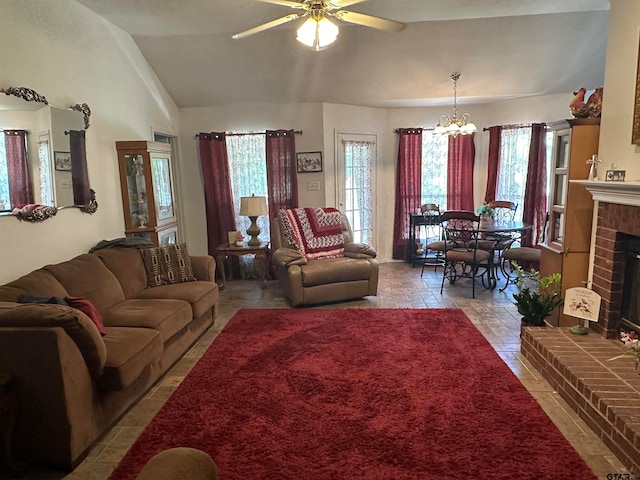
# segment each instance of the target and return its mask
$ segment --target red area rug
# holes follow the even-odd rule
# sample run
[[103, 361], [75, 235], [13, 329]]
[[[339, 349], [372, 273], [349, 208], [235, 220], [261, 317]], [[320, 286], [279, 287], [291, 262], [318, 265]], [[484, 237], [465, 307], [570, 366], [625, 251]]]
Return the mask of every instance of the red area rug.
[[460, 309], [308, 309], [240, 310], [148, 426], [110, 477], [114, 480], [132, 479], [151, 456], [168, 447], [189, 446], [207, 451], [217, 463], [221, 480], [352, 480], [458, 480], [463, 479], [518, 480], [597, 479], [593, 473]]

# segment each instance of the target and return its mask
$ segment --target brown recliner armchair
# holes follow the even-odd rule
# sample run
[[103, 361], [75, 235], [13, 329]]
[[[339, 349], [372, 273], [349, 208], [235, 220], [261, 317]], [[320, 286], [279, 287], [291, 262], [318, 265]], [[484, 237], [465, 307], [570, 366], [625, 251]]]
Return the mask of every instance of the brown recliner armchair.
[[342, 230], [344, 241], [344, 257], [307, 260], [288, 240], [277, 216], [271, 222], [271, 237], [273, 252], [271, 260], [278, 269], [279, 281], [285, 295], [294, 307], [353, 299], [376, 295], [379, 269], [375, 249], [367, 244], [354, 243], [352, 231], [347, 219], [343, 215]]

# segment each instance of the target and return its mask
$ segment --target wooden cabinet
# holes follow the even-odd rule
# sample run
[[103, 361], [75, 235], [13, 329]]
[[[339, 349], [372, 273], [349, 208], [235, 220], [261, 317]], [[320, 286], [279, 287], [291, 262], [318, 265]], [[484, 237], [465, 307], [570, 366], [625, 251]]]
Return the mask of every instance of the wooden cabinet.
[[159, 245], [174, 244], [178, 242], [178, 228], [176, 212], [171, 155], [171, 148], [169, 144], [146, 141], [116, 141], [116, 148], [118, 156], [125, 222], [125, 232], [127, 236], [135, 236], [145, 238]]
[[[586, 163], [598, 150], [600, 119], [575, 119], [549, 124], [547, 138], [551, 143], [551, 169], [548, 204], [549, 212], [549, 222], [546, 237], [546, 243], [542, 245], [540, 272], [542, 276], [557, 272], [562, 273], [562, 296], [568, 287], [585, 286], [588, 277], [593, 213], [593, 200], [591, 195], [582, 185], [571, 183], [570, 180], [580, 179], [587, 180], [591, 166]], [[558, 326], [575, 325], [579, 321], [576, 317], [566, 316], [558, 308], [547, 320], [552, 324]]]

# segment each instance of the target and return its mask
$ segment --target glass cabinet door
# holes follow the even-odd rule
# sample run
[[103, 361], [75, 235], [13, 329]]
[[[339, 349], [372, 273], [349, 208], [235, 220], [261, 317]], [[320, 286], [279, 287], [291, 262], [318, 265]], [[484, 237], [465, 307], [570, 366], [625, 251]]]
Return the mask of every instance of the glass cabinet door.
[[149, 225], [149, 206], [146, 188], [146, 174], [142, 155], [126, 155], [125, 158], [129, 208], [130, 219], [130, 223], [133, 228], [147, 228]]
[[170, 162], [170, 158], [158, 156], [152, 156], [151, 162], [154, 198], [158, 223], [174, 218], [174, 208], [171, 173]]

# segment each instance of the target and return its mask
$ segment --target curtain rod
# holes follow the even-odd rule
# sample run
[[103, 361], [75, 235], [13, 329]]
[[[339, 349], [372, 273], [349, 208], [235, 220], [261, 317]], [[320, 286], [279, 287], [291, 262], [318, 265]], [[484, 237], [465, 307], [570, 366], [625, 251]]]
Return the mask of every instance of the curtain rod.
[[[261, 131], [263, 132], [240, 132], [236, 133], [224, 132], [226, 136], [235, 136], [256, 135], [266, 135], [266, 131]], [[301, 135], [303, 134], [303, 130], [294, 130], [294, 134], [297, 134]], [[195, 133], [194, 138], [195, 138], [199, 137], [199, 133]]]
[[425, 127], [412, 127], [400, 128], [396, 128], [394, 131], [394, 133], [400, 133], [401, 130], [411, 130], [420, 128], [424, 131], [432, 131], [436, 128], [432, 126], [427, 126]]
[[[514, 124], [502, 125], [501, 127], [504, 129], [512, 129], [530, 127], [533, 125], [529, 123], [530, 124]], [[482, 131], [489, 131], [490, 127], [486, 127], [482, 129], [484, 130]]]

